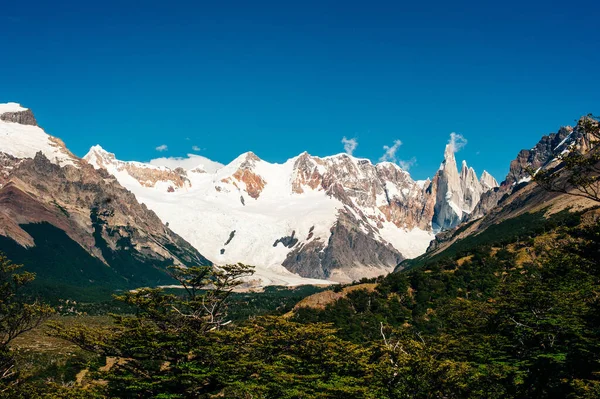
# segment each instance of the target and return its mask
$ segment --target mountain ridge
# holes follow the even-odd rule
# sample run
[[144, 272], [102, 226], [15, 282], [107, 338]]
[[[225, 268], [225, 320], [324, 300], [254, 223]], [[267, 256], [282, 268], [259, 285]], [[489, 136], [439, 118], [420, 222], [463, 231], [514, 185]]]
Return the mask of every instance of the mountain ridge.
[[[47, 134], [38, 126], [30, 123], [33, 117], [29, 110], [23, 111], [12, 103], [0, 108], [11, 117], [0, 118], [0, 220], [2, 220], [0, 249], [15, 261], [26, 263], [26, 267], [36, 271], [39, 283], [60, 280], [67, 286], [78, 289], [83, 285], [91, 288], [112, 289], [136, 288], [142, 285], [166, 284], [173, 282], [165, 269], [170, 265], [212, 264], [205, 257], [162, 223], [155, 213], [137, 201], [134, 195], [103, 169], [97, 169], [72, 154], [60, 140]], [[15, 118], [15, 110], [25, 116]], [[43, 267], [46, 262], [53, 267]]]
[[[306, 151], [280, 164], [266, 162], [250, 151], [241, 154], [228, 164], [211, 172], [198, 167], [170, 169], [178, 175], [174, 180], [156, 169], [153, 184], [147, 184], [148, 180], [135, 179], [136, 172], [130, 168], [151, 169], [148, 164], [115, 160], [113, 154], [94, 146], [83, 159], [96, 167], [105, 168], [112, 174], [189, 241], [218, 264], [236, 261], [258, 265], [258, 277], [266, 280], [275, 278], [268, 269], [280, 274], [290, 270], [304, 278], [314, 278], [345, 282], [387, 273], [400, 261], [423, 253], [433, 238], [432, 218], [436, 193], [445, 190], [437, 187], [436, 178], [415, 182], [408, 172], [393, 162], [373, 163], [367, 159], [354, 157], [344, 153], [323, 157], [312, 156]], [[466, 180], [476, 173], [471, 167], [462, 178], [456, 169], [457, 186], [465, 192], [475, 192], [476, 196], [456, 218], [444, 224], [442, 228], [458, 223], [475, 205], [481, 194], [498, 184], [485, 170], [481, 178]], [[215, 232], [198, 236], [190, 225], [201, 221], [190, 221], [188, 216], [192, 210], [203, 215]], [[299, 200], [311, 223], [303, 223], [291, 209], [279, 215], [260, 206], [283, 209]], [[185, 212], [172, 212], [173, 204], [189, 206]], [[277, 228], [265, 227], [265, 221], [255, 216], [261, 213]], [[257, 228], [270, 237], [259, 237], [250, 231]], [[277, 243], [289, 241], [294, 236], [294, 245], [288, 247]], [[262, 248], [260, 255], [251, 256], [254, 246]], [[310, 213], [320, 213], [319, 217], [311, 219]], [[183, 179], [187, 184], [177, 184], [176, 179]], [[311, 202], [320, 204], [312, 207]]]

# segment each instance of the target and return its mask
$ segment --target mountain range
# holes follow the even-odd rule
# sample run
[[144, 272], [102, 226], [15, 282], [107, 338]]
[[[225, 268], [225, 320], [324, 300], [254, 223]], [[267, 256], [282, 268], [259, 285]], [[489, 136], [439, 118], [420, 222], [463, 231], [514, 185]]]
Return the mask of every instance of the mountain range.
[[551, 164], [559, 153], [584, 139], [578, 128], [561, 128], [558, 133], [546, 136], [532, 149], [521, 151], [511, 165], [509, 174], [501, 185], [485, 170], [480, 177], [464, 161], [459, 171], [452, 142], [446, 146], [440, 168], [432, 178], [424, 181], [414, 181], [408, 172], [391, 162], [376, 163], [344, 154], [318, 158], [305, 152], [281, 164], [268, 163], [251, 152], [244, 153], [225, 166], [202, 157], [190, 158], [185, 164], [166, 159], [146, 163], [120, 160], [100, 146], [93, 146], [82, 159], [73, 155], [61, 140], [45, 133], [38, 125], [32, 111], [14, 103], [0, 104], [0, 250], [40, 275], [42, 281], [79, 287], [108, 285], [113, 288], [128, 288], [144, 285], [164, 285], [172, 282], [165, 270], [170, 265], [246, 263], [256, 267], [252, 285], [328, 284], [332, 282], [346, 282], [388, 273], [407, 259], [423, 255], [428, 247], [433, 250], [453, 234], [461, 223], [482, 220], [497, 210], [498, 206], [529, 182], [527, 167], [540, 168]]
[[388, 273], [401, 261], [423, 254], [437, 231], [454, 227], [469, 215], [483, 194], [499, 185], [486, 171], [479, 180], [474, 170], [463, 163], [460, 173], [457, 168], [454, 153], [449, 143], [441, 167], [432, 180], [414, 181], [407, 172], [392, 162], [372, 163], [368, 160], [341, 154], [320, 158], [303, 153], [280, 164], [267, 163], [252, 152], [244, 153], [227, 165], [220, 166], [199, 157], [197, 164], [187, 168], [117, 160], [115, 155], [95, 145], [84, 158], [88, 163], [115, 176], [117, 180], [202, 253], [217, 264], [240, 262], [257, 266], [255, 277], [259, 284], [323, 283], [327, 281], [346, 282]]

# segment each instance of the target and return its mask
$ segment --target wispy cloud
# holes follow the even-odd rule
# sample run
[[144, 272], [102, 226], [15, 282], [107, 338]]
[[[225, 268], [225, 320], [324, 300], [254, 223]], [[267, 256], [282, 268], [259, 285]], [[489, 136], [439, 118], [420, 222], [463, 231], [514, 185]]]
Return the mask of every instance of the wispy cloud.
[[379, 159], [382, 162], [389, 162], [396, 163], [402, 170], [408, 171], [411, 167], [415, 165], [417, 161], [415, 157], [410, 158], [412, 159], [406, 160], [398, 159], [397, 154], [398, 149], [402, 146], [401, 140], [395, 139], [392, 146], [384, 145], [383, 148], [385, 152]]
[[385, 152], [384, 153], [380, 158], [379, 160], [382, 162], [394, 162], [394, 164], [397, 160], [396, 157], [396, 153], [399, 148], [402, 144], [403, 143], [399, 140], [394, 140], [394, 142], [392, 146], [390, 146], [384, 145], [383, 148]]
[[453, 131], [450, 135], [450, 139], [448, 143], [450, 150], [454, 153], [455, 153], [461, 150], [467, 143], [467, 141], [465, 137], [460, 134], [458, 134], [454, 132]]
[[168, 146], [165, 144], [161, 144], [163, 145], [160, 145], [155, 148], [157, 150], [155, 151], [163, 152], [168, 150]]
[[348, 139], [344, 136], [342, 140], [340, 141], [343, 143], [344, 147], [344, 151], [349, 155], [353, 155], [354, 150], [358, 147], [358, 142], [356, 138]]
[[411, 167], [415, 165], [417, 160], [416, 159], [415, 157], [410, 158], [412, 159], [406, 160], [398, 160], [398, 162], [397, 162], [401, 169], [406, 170], [404, 171], [409, 171]]
[[201, 148], [198, 146], [194, 145], [193, 147], [192, 145], [192, 150], [195, 151], [201, 151]]

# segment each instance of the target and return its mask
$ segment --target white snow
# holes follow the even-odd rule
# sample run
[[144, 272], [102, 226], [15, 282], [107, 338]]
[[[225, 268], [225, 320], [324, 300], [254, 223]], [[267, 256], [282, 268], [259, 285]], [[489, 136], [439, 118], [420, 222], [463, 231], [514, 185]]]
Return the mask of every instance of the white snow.
[[198, 168], [204, 172], [213, 173], [225, 165], [211, 160], [205, 157], [195, 154], [187, 154], [187, 157], [165, 157], [153, 159], [149, 162], [151, 165], [169, 167], [167, 168], [174, 169], [180, 167], [186, 170], [190, 170]]
[[383, 223], [384, 227], [380, 231], [380, 235], [388, 242], [393, 243], [394, 247], [398, 250], [407, 258], [413, 258], [422, 255], [427, 249], [429, 245], [435, 237], [432, 231], [427, 231], [417, 228], [411, 230], [399, 228], [390, 222]]
[[20, 105], [20, 104], [12, 102], [8, 102], [10, 103], [6, 103], [0, 104], [0, 115], [5, 113], [12, 112], [20, 112], [28, 110]]
[[554, 151], [555, 151], [559, 148], [569, 140], [572, 134], [573, 133], [571, 133], [564, 138], [553, 150]]
[[[292, 193], [289, 177], [293, 167], [293, 160], [277, 165], [258, 160], [253, 171], [263, 177], [268, 182], [258, 199], [254, 199], [246, 194], [242, 182], [236, 182], [238, 189], [231, 183], [225, 183], [220, 180], [231, 176], [245, 159], [245, 154], [214, 173], [188, 173], [191, 183], [190, 190], [171, 193], [155, 188], [144, 187], [126, 172], [110, 165], [106, 165], [108, 171], [114, 175], [119, 182], [131, 190], [139, 200], [155, 211], [162, 221], [193, 245], [205, 256], [219, 265], [240, 262], [257, 267], [253, 280], [261, 279], [260, 285], [328, 284], [328, 281], [302, 278], [281, 266], [291, 249], [281, 244], [273, 246], [276, 240], [292, 234], [302, 242], [306, 242], [311, 226], [313, 230], [311, 240], [326, 242], [329, 236], [329, 230], [336, 220], [337, 209], [342, 206], [340, 202], [330, 198], [321, 191], [309, 191], [300, 196]], [[233, 230], [236, 234], [229, 243], [225, 245]], [[241, 200], [243, 195], [245, 206]]]
[[[47, 135], [39, 126], [25, 125], [0, 120], [0, 152], [4, 152], [17, 158], [34, 158], [36, 153], [40, 151], [52, 162], [62, 166], [69, 165], [75, 165], [75, 158], [61, 146], [51, 140], [51, 136]], [[0, 104], [0, 114], [7, 112], [14, 112], [19, 110], [18, 104], [12, 103]]]
[[[252, 153], [244, 153], [227, 165], [215, 168], [207, 173], [192, 173], [189, 168], [197, 168], [196, 156], [181, 160], [165, 158], [161, 160], [162, 167], [186, 165], [191, 185], [188, 189], [169, 193], [157, 187], [145, 187], [127, 173], [125, 168], [116, 166], [123, 161], [104, 162], [106, 168], [143, 203], [156, 212], [163, 222], [189, 242], [205, 256], [218, 265], [240, 262], [257, 267], [252, 280], [260, 280], [260, 285], [283, 285], [322, 284], [328, 281], [303, 278], [288, 271], [282, 264], [292, 250], [316, 241], [327, 246], [331, 229], [338, 219], [338, 213], [343, 210], [352, 212], [358, 220], [365, 220], [363, 216], [333, 197], [328, 196], [320, 187], [313, 189], [303, 185], [303, 193], [293, 193], [292, 184], [297, 172], [293, 166], [299, 157], [292, 158], [281, 164], [270, 163], [259, 159]], [[378, 239], [390, 243], [407, 258], [423, 254], [433, 237], [433, 233], [417, 229], [411, 230], [400, 228], [388, 222], [379, 230]], [[244, 182], [231, 178], [240, 168], [261, 178], [266, 184], [256, 199], [249, 196]], [[324, 158], [338, 168], [349, 168], [361, 178], [370, 178], [359, 166], [362, 160], [343, 154]], [[390, 197], [406, 197], [411, 191], [392, 184], [386, 184]], [[293, 233], [298, 242], [292, 249], [280, 243], [274, 246], [276, 241]], [[363, 213], [376, 219], [382, 215], [378, 207], [370, 208], [360, 208]], [[360, 224], [365, 234], [370, 234], [370, 226]], [[342, 161], [344, 156], [353, 160], [350, 165]], [[319, 169], [324, 167], [313, 162], [314, 167]], [[225, 245], [234, 230], [234, 237]], [[378, 204], [386, 199], [377, 197]]]
[[414, 182], [419, 186], [419, 187], [423, 189], [424, 188], [431, 183], [431, 181], [430, 179], [427, 179], [423, 180], [418, 180]]

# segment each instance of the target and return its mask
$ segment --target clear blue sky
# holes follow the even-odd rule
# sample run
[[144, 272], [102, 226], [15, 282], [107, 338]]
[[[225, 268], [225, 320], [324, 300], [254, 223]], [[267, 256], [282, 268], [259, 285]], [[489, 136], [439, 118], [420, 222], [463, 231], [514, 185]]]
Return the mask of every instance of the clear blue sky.
[[[353, 155], [377, 160], [397, 138], [403, 142], [396, 155], [400, 159], [417, 158], [411, 172], [416, 179], [431, 176], [438, 167], [450, 132], [464, 135], [469, 143], [456, 157], [466, 160], [480, 172], [485, 168], [501, 180], [519, 149], [534, 145], [540, 137], [590, 112], [600, 113], [600, 6], [597, 1], [415, 1], [411, 2], [251, 1], [38, 1], [3, 3], [0, 18], [0, 102], [15, 101], [33, 109], [41, 125], [51, 134], [61, 137], [75, 154], [83, 156], [91, 145], [99, 143], [122, 159], [148, 160], [160, 156], [181, 156], [200, 146], [199, 154], [224, 163], [250, 149], [266, 160], [278, 163], [303, 151], [320, 156], [343, 152], [342, 137], [357, 138], [359, 144]], [[154, 149], [164, 143], [169, 149], [159, 153]]]

